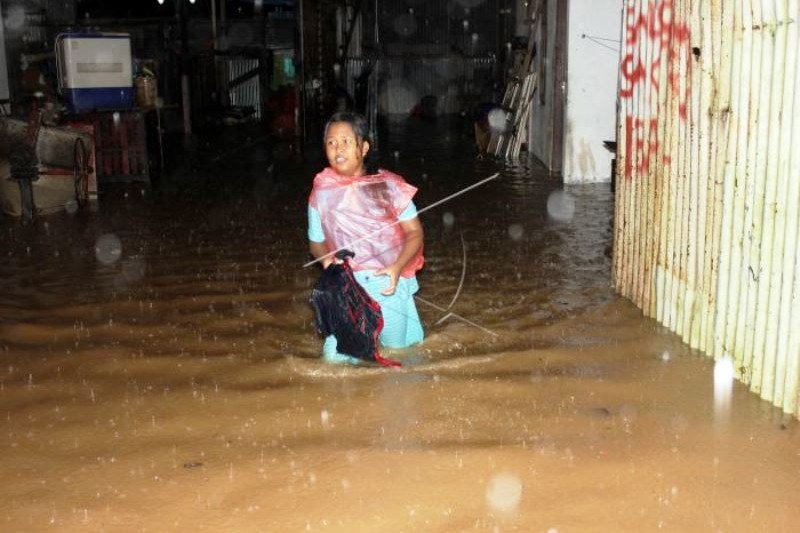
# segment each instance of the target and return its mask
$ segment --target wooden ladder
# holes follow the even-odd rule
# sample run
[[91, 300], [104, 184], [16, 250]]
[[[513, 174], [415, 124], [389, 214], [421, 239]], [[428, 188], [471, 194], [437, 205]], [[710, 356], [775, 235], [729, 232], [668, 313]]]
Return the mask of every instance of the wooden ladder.
[[492, 128], [490, 139], [487, 149], [487, 153], [506, 158], [516, 159], [527, 136], [527, 125], [531, 110], [531, 104], [533, 96], [538, 87], [538, 78], [537, 73], [531, 71], [536, 34], [537, 24], [541, 15], [542, 0], [535, 0], [529, 3], [526, 18], [529, 22], [528, 41], [524, 58], [510, 79], [506, 88], [501, 106], [506, 114], [504, 128]]

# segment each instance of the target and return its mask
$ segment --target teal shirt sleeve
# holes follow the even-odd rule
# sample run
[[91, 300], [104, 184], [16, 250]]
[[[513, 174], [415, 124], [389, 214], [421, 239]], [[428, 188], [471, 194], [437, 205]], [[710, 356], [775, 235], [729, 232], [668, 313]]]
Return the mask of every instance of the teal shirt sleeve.
[[404, 211], [399, 215], [398, 220], [403, 221], [410, 220], [417, 217], [417, 210], [412, 200]]
[[308, 239], [313, 242], [325, 242], [325, 237], [321, 223], [321, 219], [318, 210], [310, 206], [308, 208]]

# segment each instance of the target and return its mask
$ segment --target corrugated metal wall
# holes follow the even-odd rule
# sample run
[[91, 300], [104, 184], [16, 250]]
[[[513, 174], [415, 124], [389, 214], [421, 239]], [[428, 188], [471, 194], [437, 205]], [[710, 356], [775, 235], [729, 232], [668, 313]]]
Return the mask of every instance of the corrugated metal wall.
[[[259, 81], [259, 77], [257, 76], [229, 89], [229, 99], [232, 106], [240, 106], [251, 107], [255, 110], [254, 117], [259, 120], [262, 118], [262, 110], [261, 93]], [[247, 73], [259, 68], [259, 59], [245, 58], [226, 58], [224, 60], [227, 66], [228, 78], [228, 83]]]
[[622, 41], [615, 230], [614, 279], [619, 292], [698, 349], [715, 358], [732, 357], [739, 379], [762, 397], [789, 413], [798, 413], [798, 379], [800, 372], [800, 248], [798, 242], [800, 185], [800, 69], [798, 64], [800, 0], [625, 0]]

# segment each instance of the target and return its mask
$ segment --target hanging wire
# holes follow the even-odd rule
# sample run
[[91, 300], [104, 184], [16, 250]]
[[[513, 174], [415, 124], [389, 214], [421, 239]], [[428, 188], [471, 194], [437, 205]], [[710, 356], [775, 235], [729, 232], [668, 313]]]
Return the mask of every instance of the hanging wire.
[[600, 46], [608, 49], [616, 53], [619, 53], [619, 49], [608, 45], [604, 42], [610, 42], [619, 45], [621, 41], [619, 39], [615, 39], [605, 38], [597, 36], [582, 34], [581, 38], [589, 40]]

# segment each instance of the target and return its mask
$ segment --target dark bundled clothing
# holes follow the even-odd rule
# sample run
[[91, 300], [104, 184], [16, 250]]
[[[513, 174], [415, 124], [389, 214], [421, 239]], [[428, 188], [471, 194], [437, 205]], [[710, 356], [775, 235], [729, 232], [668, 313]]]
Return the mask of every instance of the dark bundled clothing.
[[368, 361], [376, 362], [386, 366], [401, 366], [400, 363], [383, 358], [379, 353], [378, 338], [383, 326], [383, 318], [380, 306], [356, 280], [347, 258], [355, 256], [352, 251], [342, 250], [335, 256], [344, 262], [331, 264], [323, 272], [313, 288], [310, 301], [315, 313], [315, 325], [318, 332], [324, 336], [335, 335], [337, 342], [337, 352]]

